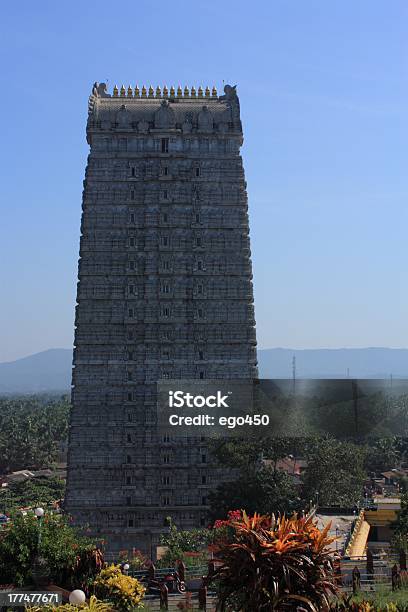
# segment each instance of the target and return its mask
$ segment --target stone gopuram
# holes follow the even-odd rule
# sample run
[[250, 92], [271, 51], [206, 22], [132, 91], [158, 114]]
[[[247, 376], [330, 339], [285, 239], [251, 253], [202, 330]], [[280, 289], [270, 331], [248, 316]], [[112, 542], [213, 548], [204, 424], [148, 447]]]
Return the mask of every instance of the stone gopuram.
[[251, 379], [257, 377], [255, 329], [246, 186], [240, 148], [243, 141], [239, 102], [235, 87], [225, 86], [224, 95], [218, 96], [216, 89], [116, 88], [108, 95], [105, 84], [95, 83], [90, 97], [87, 136], [90, 149], [84, 182], [77, 297], [75, 343], [67, 486], [65, 506], [77, 524], [89, 524], [93, 535], [106, 540], [109, 551], [139, 548], [152, 557], [169, 515], [181, 529], [207, 525], [208, 493], [223, 477], [208, 453], [204, 439], [182, 440], [158, 435], [155, 425], [156, 405], [156, 384], [159, 379]]

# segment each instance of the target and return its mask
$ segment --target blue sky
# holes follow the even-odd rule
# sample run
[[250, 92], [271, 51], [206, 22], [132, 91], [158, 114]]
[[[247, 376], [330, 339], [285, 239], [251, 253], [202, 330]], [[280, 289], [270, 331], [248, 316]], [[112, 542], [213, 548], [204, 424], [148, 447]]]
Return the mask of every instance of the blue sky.
[[52, 347], [72, 346], [82, 183], [87, 153], [85, 130], [88, 97], [94, 80], [120, 84], [214, 85], [221, 89], [224, 81], [238, 84], [245, 135], [243, 153], [248, 185], [258, 341], [260, 348], [278, 346], [297, 348], [374, 346], [408, 347], [407, 227], [408, 165], [407, 3], [402, 0], [333, 0], [212, 1], [123, 1], [55, 2], [25, 0], [2, 5], [1, 35], [2, 93], [1, 199], [0, 244], [1, 254], [0, 361], [10, 360]]

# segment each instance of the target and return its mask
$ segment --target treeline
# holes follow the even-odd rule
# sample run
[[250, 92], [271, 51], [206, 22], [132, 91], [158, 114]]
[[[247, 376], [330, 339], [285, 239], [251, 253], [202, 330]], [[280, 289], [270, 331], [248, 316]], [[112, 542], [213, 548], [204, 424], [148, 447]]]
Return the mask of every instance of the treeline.
[[[289, 513], [307, 508], [312, 504], [352, 508], [357, 507], [364, 496], [364, 485], [369, 477], [379, 472], [391, 469], [408, 462], [408, 439], [396, 437], [374, 439], [369, 442], [343, 441], [327, 436], [302, 438], [263, 438], [242, 440], [234, 439], [212, 442], [212, 451], [226, 471], [229, 480], [210, 493], [211, 519], [224, 519], [229, 510], [245, 508], [249, 513], [260, 512]], [[294, 476], [278, 469], [279, 461], [290, 455], [296, 465], [296, 458], [306, 459], [306, 467], [295, 484]], [[402, 487], [407, 483], [400, 482]]]
[[0, 487], [0, 513], [12, 515], [16, 510], [27, 507], [35, 507], [39, 506], [44, 507], [50, 506], [64, 497], [65, 489], [65, 481], [55, 476], [51, 478], [43, 477], [38, 477], [20, 482], [14, 482], [5, 487]]
[[[299, 390], [295, 394], [289, 388], [284, 392], [272, 381], [261, 381], [259, 387], [254, 386], [254, 401], [256, 413], [269, 415], [270, 429], [275, 437], [328, 436], [342, 440], [353, 439], [365, 440], [371, 445], [371, 440], [396, 436], [408, 436], [408, 397], [405, 384], [399, 383], [400, 387], [393, 392], [375, 389], [376, 381], [360, 381], [354, 385], [352, 381], [345, 379], [337, 381], [328, 380], [301, 381], [305, 386], [310, 385], [311, 389]], [[291, 381], [284, 381], [287, 386]]]
[[26, 396], [22, 397], [0, 398], [0, 475], [22, 469], [39, 469], [48, 467], [58, 459], [61, 448], [61, 444], [66, 442], [68, 433], [68, 424], [70, 404], [68, 396]]
[[[287, 438], [279, 437], [266, 439], [226, 440], [211, 443], [212, 451], [225, 472], [227, 482], [211, 493], [209, 499], [213, 518], [224, 518], [229, 509], [245, 508], [249, 511], [267, 512], [272, 509], [278, 512], [289, 512], [307, 507], [311, 501], [321, 504], [351, 507], [358, 503], [364, 493], [364, 482], [370, 476], [408, 463], [408, 438], [393, 436], [374, 438], [370, 441], [341, 440], [329, 435], [323, 436], [310, 435]], [[50, 467], [58, 460], [62, 445], [67, 441], [70, 404], [68, 396], [25, 396], [10, 398], [0, 398], [0, 475], [22, 469], [38, 469]], [[12, 499], [3, 498], [2, 506], [18, 505], [27, 500], [44, 498], [49, 493], [40, 487], [50, 488], [46, 483], [38, 482], [33, 485], [29, 484], [9, 488]], [[277, 462], [287, 456], [306, 459], [306, 468], [296, 485], [294, 477], [277, 469]], [[49, 498], [53, 499], [63, 494], [63, 484], [57, 481], [51, 484]], [[405, 400], [402, 405], [404, 412], [407, 404]]]

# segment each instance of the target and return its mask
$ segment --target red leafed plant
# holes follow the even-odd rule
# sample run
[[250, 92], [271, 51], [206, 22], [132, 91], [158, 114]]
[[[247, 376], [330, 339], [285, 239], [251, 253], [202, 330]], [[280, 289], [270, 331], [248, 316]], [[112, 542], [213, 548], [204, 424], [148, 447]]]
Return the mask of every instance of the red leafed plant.
[[272, 515], [256, 515], [249, 517], [242, 511], [242, 516], [228, 522], [233, 531], [233, 538], [220, 541], [217, 557], [221, 564], [215, 572], [214, 579], [218, 584], [218, 610], [232, 609], [246, 612], [251, 611], [264, 612], [274, 610], [294, 610], [298, 607], [313, 612], [321, 611], [329, 608], [329, 595], [336, 593], [335, 578], [332, 565], [330, 544], [336, 539], [328, 536], [330, 525], [321, 530], [317, 527], [317, 522], [312, 518], [299, 518], [295, 515], [290, 518], [283, 516], [276, 518]]
[[242, 511], [240, 510], [230, 510], [228, 513], [228, 518], [224, 520], [216, 520], [213, 526], [214, 529], [218, 529], [225, 526], [229, 526], [230, 525], [232, 521], [239, 520], [242, 516]]

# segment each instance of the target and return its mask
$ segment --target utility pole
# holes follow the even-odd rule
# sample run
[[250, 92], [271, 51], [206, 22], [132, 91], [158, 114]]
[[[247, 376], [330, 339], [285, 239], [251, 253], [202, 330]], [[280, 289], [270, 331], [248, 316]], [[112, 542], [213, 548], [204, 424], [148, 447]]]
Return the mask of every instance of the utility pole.
[[297, 356], [293, 355], [292, 362], [292, 370], [293, 388], [293, 393], [295, 396], [296, 392], [296, 357]]
[[355, 435], [358, 439], [359, 432], [358, 411], [358, 390], [357, 381], [353, 379], [352, 384], [352, 389], [353, 403], [354, 415]]

